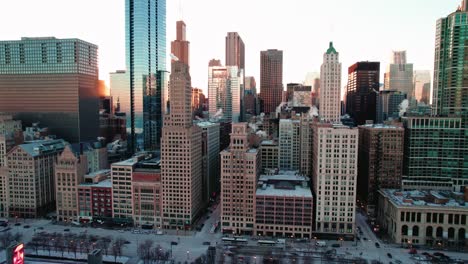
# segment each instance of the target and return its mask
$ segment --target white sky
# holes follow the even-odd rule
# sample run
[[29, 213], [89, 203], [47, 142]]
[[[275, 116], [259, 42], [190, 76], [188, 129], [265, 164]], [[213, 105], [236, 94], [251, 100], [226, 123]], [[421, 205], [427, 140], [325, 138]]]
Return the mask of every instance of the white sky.
[[[175, 38], [175, 21], [183, 18], [187, 25], [187, 37], [191, 44], [191, 64], [192, 86], [207, 90], [207, 71], [208, 61], [212, 58], [218, 58], [225, 62], [224, 53], [226, 32], [237, 31], [243, 39], [246, 46], [246, 76], [254, 75], [259, 85], [259, 69], [260, 51], [271, 48], [282, 49], [284, 53], [284, 84], [291, 82], [302, 82], [307, 72], [319, 71], [323, 54], [328, 47], [328, 43], [331, 39], [340, 56], [343, 67], [342, 85], [346, 84], [347, 67], [357, 61], [370, 60], [381, 62], [381, 70], [382, 76], [388, 62], [391, 50], [407, 49], [408, 61], [414, 63], [414, 69], [433, 69], [435, 26], [437, 19], [454, 11], [462, 0], [263, 0], [167, 0], [167, 25], [168, 55], [170, 51], [170, 41]], [[99, 45], [100, 62], [100, 78], [108, 81], [109, 77], [108, 73], [120, 69], [125, 69], [125, 31], [124, 0], [1, 0], [0, 31], [0, 40], [18, 39], [23, 36], [55, 36], [59, 38], [76, 37]]]

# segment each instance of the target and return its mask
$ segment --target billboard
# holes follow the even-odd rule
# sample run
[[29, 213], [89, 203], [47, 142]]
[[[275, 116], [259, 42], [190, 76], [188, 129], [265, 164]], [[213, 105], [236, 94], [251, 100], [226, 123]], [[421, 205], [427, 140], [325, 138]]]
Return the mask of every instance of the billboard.
[[24, 264], [24, 244], [22, 243], [18, 243], [20, 244], [15, 244], [11, 246], [7, 249], [7, 264]]

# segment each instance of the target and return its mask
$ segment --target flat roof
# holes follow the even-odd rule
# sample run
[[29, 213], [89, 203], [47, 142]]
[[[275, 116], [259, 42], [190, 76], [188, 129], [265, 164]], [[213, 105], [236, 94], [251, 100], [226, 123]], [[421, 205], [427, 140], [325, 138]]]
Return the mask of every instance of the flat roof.
[[136, 159], [131, 158], [123, 161], [112, 163], [112, 166], [132, 166], [138, 162], [138, 161], [134, 160]]
[[294, 190], [286, 189], [276, 189], [274, 185], [270, 184], [267, 184], [265, 190], [261, 187], [257, 188], [256, 192], [256, 196], [270, 196], [291, 197], [300, 197], [313, 198], [312, 193], [309, 187], [303, 187], [300, 185], [296, 185]]
[[85, 175], [84, 177], [89, 178], [93, 178], [100, 175], [105, 174], [110, 174], [111, 170], [109, 169], [102, 169], [104, 170], [100, 170], [93, 172], [90, 173]]
[[111, 188], [112, 186], [112, 184], [111, 179], [107, 179], [97, 183], [82, 183], [78, 185], [81, 186], [85, 186], [96, 187], [107, 188]]
[[266, 182], [271, 180], [280, 181], [307, 181], [310, 179], [298, 173], [298, 171], [285, 171], [281, 170], [279, 171], [273, 175], [264, 174], [260, 175], [259, 180], [260, 181]]
[[402, 129], [403, 131], [403, 127], [400, 127], [392, 125], [384, 124], [365, 124], [358, 127], [372, 128], [381, 129]]
[[[421, 206], [437, 208], [443, 207], [447, 208], [456, 207], [454, 208], [468, 209], [468, 202], [464, 202], [464, 194], [458, 192], [446, 191], [431, 191], [417, 190], [405, 191], [394, 189], [383, 189], [378, 191], [388, 198], [391, 202], [397, 206]], [[436, 202], [435, 200], [439, 200]]]

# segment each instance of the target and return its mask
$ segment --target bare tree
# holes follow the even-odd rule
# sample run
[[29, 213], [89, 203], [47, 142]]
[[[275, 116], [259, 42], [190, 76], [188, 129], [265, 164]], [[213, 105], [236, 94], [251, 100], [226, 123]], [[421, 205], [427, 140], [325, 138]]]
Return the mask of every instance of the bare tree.
[[10, 244], [13, 239], [13, 235], [9, 232], [5, 232], [5, 233], [0, 234], [0, 241], [1, 247], [2, 249], [6, 249]]
[[114, 242], [112, 246], [111, 250], [114, 256], [115, 262], [116, 262], [117, 257], [121, 257], [122, 253], [123, 246], [125, 245], [125, 241], [122, 237], [118, 237]]

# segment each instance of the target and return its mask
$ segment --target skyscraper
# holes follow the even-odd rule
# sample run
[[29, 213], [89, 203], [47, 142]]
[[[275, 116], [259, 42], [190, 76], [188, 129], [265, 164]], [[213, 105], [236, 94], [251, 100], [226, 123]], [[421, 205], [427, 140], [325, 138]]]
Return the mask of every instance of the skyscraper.
[[281, 104], [282, 99], [283, 87], [283, 51], [274, 49], [269, 49], [271, 50], [261, 51], [260, 58], [260, 97], [262, 101], [263, 109], [260, 111], [268, 114], [276, 111], [277, 106]]
[[392, 53], [391, 62], [388, 66], [386, 73], [384, 75], [384, 90], [396, 90], [407, 94], [407, 98], [410, 99], [415, 97], [414, 87], [413, 82], [413, 64], [407, 63], [406, 58], [406, 51], [393, 51]]
[[414, 83], [415, 98], [420, 102], [424, 102], [427, 105], [431, 104], [430, 103], [430, 98], [431, 78], [430, 71], [426, 70], [416, 70], [413, 75]]
[[365, 124], [366, 120], [372, 120], [375, 124], [377, 117], [377, 99], [379, 90], [380, 64], [379, 62], [357, 62], [348, 68], [348, 80], [346, 98], [346, 112], [353, 118], [357, 125]]
[[192, 94], [191, 79], [189, 71], [189, 67], [185, 62], [178, 60], [173, 60], [171, 64], [170, 87], [169, 92], [170, 106], [164, 116], [164, 125], [162, 132], [161, 165], [163, 202], [162, 200], [163, 224], [164, 228], [179, 229], [190, 228], [200, 213], [203, 205], [202, 158], [202, 130], [199, 126], [193, 125], [191, 104]]
[[243, 77], [242, 73], [237, 66], [209, 66], [208, 81], [209, 115], [225, 122], [239, 122], [241, 113], [241, 85], [243, 88]]
[[48, 126], [50, 133], [71, 142], [77, 142], [95, 139], [98, 135], [99, 129], [98, 63], [98, 46], [78, 39], [59, 39], [52, 37], [44, 37], [40, 38], [23, 38], [18, 41], [0, 41], [0, 112], [6, 112], [12, 114], [15, 119], [22, 120], [25, 126], [29, 126], [34, 122], [40, 122], [42, 126]]
[[130, 115], [131, 111], [131, 105], [129, 85], [129, 80], [127, 72], [124, 70], [117, 70], [117, 71], [110, 73], [110, 92], [116, 107], [119, 106], [118, 109], [115, 107], [117, 112], [125, 113], [126, 120], [127, 133], [130, 133], [131, 123]]
[[301, 147], [300, 126], [301, 122], [298, 118], [294, 117], [293, 119], [280, 119], [279, 124], [279, 168], [283, 170], [291, 170], [298, 171], [300, 168], [300, 151]]
[[245, 78], [244, 100], [244, 107], [246, 116], [246, 122], [248, 119], [248, 117], [255, 116], [257, 115], [257, 105], [258, 107], [257, 99], [257, 95], [256, 82], [254, 77], [250, 76]]
[[182, 21], [177, 21], [176, 26], [176, 36], [177, 36], [176, 40], [172, 41], [171, 44], [171, 53], [178, 58], [178, 60], [190, 66], [189, 61], [189, 44], [190, 44], [186, 39], [186, 24]]
[[461, 7], [456, 11], [444, 18], [438, 19], [436, 27], [434, 73], [433, 96], [433, 113], [439, 115], [456, 114], [460, 114], [468, 112], [468, 80], [464, 77], [468, 75], [468, 55], [465, 47], [466, 33], [468, 30], [468, 24], [466, 18], [468, 14], [468, 6], [466, 1], [462, 1]]
[[228, 32], [228, 33], [226, 37], [226, 66], [237, 66], [237, 67], [245, 72], [245, 47], [244, 43], [242, 39], [237, 32]]
[[320, 107], [319, 116], [322, 121], [335, 123], [340, 122], [341, 110], [341, 64], [339, 61], [339, 54], [333, 46], [333, 42], [330, 42], [329, 47], [323, 57], [323, 63], [321, 67], [320, 85], [321, 89], [321, 93], [319, 95]]
[[154, 150], [159, 149], [162, 123], [162, 110], [161, 101], [167, 81], [166, 64], [166, 0], [126, 0], [125, 10], [126, 14], [126, 64], [129, 81], [131, 110], [129, 118], [130, 118], [130, 145], [132, 152], [139, 149]]

